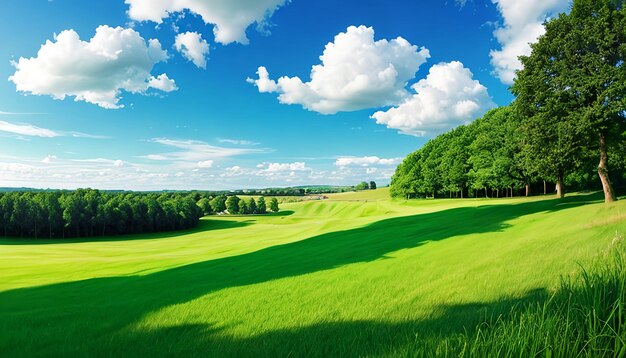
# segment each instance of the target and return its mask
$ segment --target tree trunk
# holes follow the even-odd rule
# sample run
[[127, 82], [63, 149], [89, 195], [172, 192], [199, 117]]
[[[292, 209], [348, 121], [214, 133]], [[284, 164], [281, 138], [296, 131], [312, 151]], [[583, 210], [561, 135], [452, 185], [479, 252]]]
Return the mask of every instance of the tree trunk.
[[525, 186], [525, 195], [526, 197], [530, 196], [531, 192], [530, 185], [530, 183], [526, 183]]
[[602, 185], [605, 199], [605, 203], [609, 203], [615, 201], [616, 197], [609, 177], [608, 168], [608, 153], [605, 135], [602, 132], [600, 135], [600, 161], [598, 167], [598, 172]]
[[544, 194], [545, 195], [547, 195], [547, 184], [545, 180], [543, 180]]
[[559, 170], [559, 172], [557, 176], [556, 189], [557, 195], [559, 198], [563, 198], [565, 195], [563, 179], [563, 174], [561, 170]]
[[465, 189], [461, 188], [460, 195], [462, 200], [464, 197], [463, 192], [464, 190]]
[[485, 198], [488, 198], [488, 195], [487, 188], [485, 188]]

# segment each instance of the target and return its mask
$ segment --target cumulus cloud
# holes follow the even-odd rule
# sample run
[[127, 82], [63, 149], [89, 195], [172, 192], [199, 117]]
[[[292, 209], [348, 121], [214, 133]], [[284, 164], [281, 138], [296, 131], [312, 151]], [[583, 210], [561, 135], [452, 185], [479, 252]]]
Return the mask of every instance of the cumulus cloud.
[[151, 77], [148, 82], [148, 87], [152, 88], [166, 92], [170, 92], [174, 91], [178, 89], [176, 85], [174, 80], [170, 79], [166, 74], [162, 74], [157, 77]]
[[335, 36], [334, 41], [327, 44], [323, 53], [320, 57], [322, 63], [312, 67], [309, 82], [304, 82], [298, 77], [282, 77], [275, 81], [271, 79], [265, 67], [258, 67], [258, 78], [247, 81], [257, 86], [260, 92], [279, 92], [279, 101], [284, 104], [298, 104], [309, 110], [325, 114], [331, 114], [341, 111], [350, 111], [396, 104], [409, 95], [405, 88], [407, 82], [413, 78], [421, 65], [431, 56], [426, 48], [419, 48], [401, 37], [390, 40], [383, 39], [375, 41], [373, 27], [351, 26], [346, 31]]
[[335, 162], [335, 166], [339, 167], [358, 166], [366, 167], [374, 165], [390, 166], [399, 164], [402, 160], [402, 158], [380, 158], [376, 156], [365, 156], [363, 157], [341, 157], [337, 158]]
[[257, 23], [257, 28], [263, 30], [268, 20], [279, 7], [287, 2], [287, 0], [258, 0], [252, 1], [244, 0], [124, 0], [129, 6], [128, 14], [131, 19], [139, 21], [150, 21], [161, 23], [173, 13], [186, 10], [201, 17], [205, 23], [214, 25], [213, 31], [217, 42], [224, 44], [235, 42], [247, 44], [248, 40], [245, 33], [246, 29], [253, 23]]
[[202, 35], [196, 32], [187, 32], [176, 35], [174, 47], [178, 51], [188, 60], [194, 63], [199, 68], [206, 68], [206, 58], [209, 52], [209, 46], [206, 40], [202, 39]]
[[211, 168], [213, 165], [214, 161], [212, 160], [206, 160], [204, 161], [200, 161], [197, 163], [197, 167], [200, 168]]
[[515, 71], [522, 69], [522, 64], [517, 58], [522, 55], [528, 55], [532, 52], [529, 43], [534, 43], [545, 31], [543, 23], [547, 18], [567, 10], [571, 0], [491, 0], [496, 4], [505, 23], [494, 31], [494, 35], [501, 46], [501, 50], [494, 50], [490, 51], [491, 61], [495, 73], [504, 84], [512, 84], [516, 76]]
[[76, 100], [96, 104], [104, 108], [113, 109], [124, 107], [119, 102], [122, 91], [133, 93], [144, 93], [151, 88], [168, 92], [176, 89], [175, 83], [164, 74], [154, 77], [151, 72], [154, 65], [167, 60], [168, 55], [157, 39], [151, 39], [146, 42], [136, 30], [120, 27], [114, 28], [104, 25], [97, 28], [94, 36], [88, 41], [82, 41], [75, 30], [66, 30], [55, 36], [53, 41], [48, 40], [39, 50], [36, 57], [21, 58], [13, 64], [17, 71], [8, 79], [16, 85], [17, 91], [39, 95], [47, 95], [60, 100], [72, 95]]
[[399, 105], [386, 111], [378, 111], [371, 116], [376, 122], [398, 130], [403, 133], [418, 136], [441, 133], [460, 124], [467, 123], [483, 114], [489, 109], [495, 106], [488, 93], [487, 88], [474, 79], [471, 71], [463, 66], [462, 62], [455, 61], [448, 63], [442, 63], [435, 65], [430, 69], [427, 77], [414, 84], [412, 88], [416, 93]]

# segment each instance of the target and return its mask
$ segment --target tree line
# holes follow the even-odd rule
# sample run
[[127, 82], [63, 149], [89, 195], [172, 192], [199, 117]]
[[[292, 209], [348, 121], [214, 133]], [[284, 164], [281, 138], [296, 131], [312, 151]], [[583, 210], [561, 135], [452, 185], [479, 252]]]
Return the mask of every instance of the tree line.
[[623, 186], [626, 181], [626, 95], [626, 12], [624, 1], [604, 0], [574, 0], [570, 14], [562, 14], [546, 23], [546, 33], [533, 45], [531, 55], [519, 57], [524, 66], [518, 73], [512, 91], [517, 97], [510, 106], [494, 109], [469, 125], [461, 126], [430, 141], [421, 149], [409, 155], [398, 167], [391, 181], [391, 193], [393, 197], [459, 196], [511, 196], [520, 193], [528, 195], [541, 190], [545, 193], [551, 182], [559, 197], [565, 196], [565, 186], [575, 189], [603, 189], [606, 203], [616, 199], [614, 185]]
[[[0, 193], [0, 235], [8, 237], [57, 238], [71, 238], [92, 237], [147, 233], [188, 229], [196, 226], [202, 216], [212, 214], [227, 212], [234, 214], [262, 214], [267, 212], [267, 205], [264, 198], [243, 200], [235, 196], [218, 195], [214, 197], [197, 193], [136, 193], [132, 192], [116, 193], [109, 193], [91, 189], [79, 189], [75, 191], [18, 192]], [[273, 198], [269, 202], [269, 210], [275, 212], [279, 210], [277, 199]]]
[[242, 199], [235, 195], [228, 196], [224, 195], [219, 195], [214, 197], [208, 196], [201, 197], [197, 202], [197, 204], [201, 209], [204, 215], [210, 215], [223, 213], [234, 214], [241, 214], [245, 215], [252, 214], [265, 214], [269, 211], [276, 213], [280, 210], [277, 198], [271, 198], [268, 204], [263, 196], [256, 199], [253, 197], [246, 199]]

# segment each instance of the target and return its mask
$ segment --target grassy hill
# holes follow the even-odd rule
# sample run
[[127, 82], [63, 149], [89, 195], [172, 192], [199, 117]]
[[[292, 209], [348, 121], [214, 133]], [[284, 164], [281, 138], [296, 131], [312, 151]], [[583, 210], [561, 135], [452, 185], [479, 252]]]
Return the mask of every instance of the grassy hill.
[[203, 219], [199, 228], [189, 232], [101, 239], [89, 242], [65, 241], [0, 241], [0, 352], [9, 356], [55, 355], [120, 355], [263, 356], [412, 355], [471, 330], [487, 317], [508, 313], [513, 305], [543, 301], [558, 285], [561, 276], [572, 274], [607, 251], [616, 236], [626, 232], [626, 200], [605, 206], [599, 194], [574, 195], [561, 200], [546, 197], [481, 200], [429, 200], [395, 201], [387, 199], [387, 189], [354, 193], [332, 194], [327, 200], [282, 204], [283, 212], [269, 216], [213, 217]]

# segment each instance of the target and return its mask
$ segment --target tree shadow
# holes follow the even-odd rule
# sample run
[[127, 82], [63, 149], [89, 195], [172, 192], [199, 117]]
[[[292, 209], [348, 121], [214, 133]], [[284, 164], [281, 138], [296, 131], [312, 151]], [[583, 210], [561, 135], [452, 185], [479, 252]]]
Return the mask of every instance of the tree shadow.
[[22, 238], [0, 238], [0, 245], [35, 245], [58, 244], [67, 244], [91, 242], [110, 242], [163, 239], [202, 232], [206, 232], [244, 227], [253, 224], [253, 220], [243, 221], [225, 220], [221, 220], [202, 218], [196, 227], [188, 229], [175, 231], [159, 232], [113, 236], [81, 238], [70, 238], [66, 239], [46, 238], [36, 239], [30, 238], [26, 239]]
[[[559, 200], [541, 200], [516, 204], [506, 204], [456, 208], [430, 213], [382, 220], [359, 228], [323, 234], [300, 241], [266, 248], [255, 252], [182, 266], [142, 276], [99, 278], [0, 292], [0, 332], [11, 332], [0, 336], [0, 351], [25, 350], [29, 354], [41, 349], [48, 349], [53, 342], [62, 342], [67, 347], [74, 346], [89, 349], [85, 342], [111, 336], [142, 319], [146, 315], [171, 305], [184, 303], [209, 293], [228, 288], [249, 285], [331, 269], [344, 265], [378, 260], [393, 252], [462, 235], [500, 231], [509, 226], [508, 221], [529, 214], [562, 210], [587, 204], [595, 200], [595, 195], [582, 195]], [[341, 334], [350, 336], [353, 322], [330, 328], [324, 326], [308, 328], [319, 331], [321, 336], [341, 336], [333, 339], [342, 339]], [[407, 331], [420, 322], [407, 322], [398, 327], [386, 328], [377, 323], [369, 323], [368, 334], [386, 334], [396, 330]], [[173, 329], [180, 334], [204, 334], [194, 326]], [[18, 333], [27, 324], [28, 333]], [[35, 343], [30, 337], [40, 337]], [[200, 327], [204, 333], [208, 327]], [[169, 339], [179, 339], [173, 335]], [[454, 326], [460, 326], [451, 320]]]
[[[503, 298], [494, 302], [442, 305], [432, 318], [396, 322], [365, 320], [321, 322], [313, 325], [271, 331], [244, 337], [230, 335], [224, 332], [226, 328], [208, 324], [186, 324], [155, 329], [135, 330], [125, 330], [117, 333], [111, 339], [114, 355], [123, 355], [132, 352], [144, 356], [180, 355], [185, 356], [194, 356], [202, 352], [202, 356], [237, 357], [342, 357], [346, 356], [355, 357], [398, 355], [403, 356], [434, 356], [441, 340], [466, 333], [472, 334], [480, 323], [496, 317], [506, 320], [511, 314], [513, 309], [522, 309], [531, 304], [544, 303], [550, 296], [545, 289], [534, 289], [519, 297]], [[162, 342], [164, 345], [155, 345], [154, 342]]]

